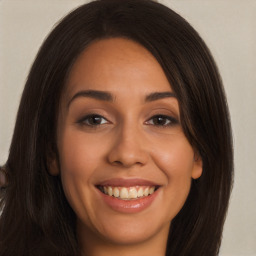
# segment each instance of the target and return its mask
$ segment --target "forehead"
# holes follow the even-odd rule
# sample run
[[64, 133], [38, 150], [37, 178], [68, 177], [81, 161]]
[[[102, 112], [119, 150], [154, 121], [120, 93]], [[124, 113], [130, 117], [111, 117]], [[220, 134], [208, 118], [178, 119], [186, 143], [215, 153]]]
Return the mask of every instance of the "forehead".
[[141, 93], [147, 94], [153, 91], [172, 91], [171, 87], [160, 64], [148, 50], [136, 42], [127, 39], [119, 38], [112, 38], [108, 39], [104, 39], [94, 42], [85, 49], [77, 59], [72, 68], [67, 83], [67, 95], [73, 94], [80, 90], [96, 89], [99, 90], [109, 91], [117, 95], [124, 93], [131, 92], [135, 95]]

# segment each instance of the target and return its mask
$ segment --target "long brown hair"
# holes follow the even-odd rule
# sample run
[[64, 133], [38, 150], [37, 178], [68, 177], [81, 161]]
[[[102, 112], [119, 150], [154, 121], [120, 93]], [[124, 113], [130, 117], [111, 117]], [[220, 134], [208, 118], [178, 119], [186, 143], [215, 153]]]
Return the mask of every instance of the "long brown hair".
[[30, 71], [20, 104], [8, 160], [4, 168], [8, 177], [8, 185], [2, 193], [2, 204], [3, 210], [0, 220], [0, 255], [79, 255], [75, 226], [76, 216], [64, 196], [60, 178], [52, 176], [48, 173], [47, 161], [51, 154], [58, 155], [56, 144], [56, 122], [60, 97], [70, 70], [77, 57], [88, 45], [99, 39], [113, 37], [121, 37], [136, 41], [149, 50], [161, 65], [179, 101], [182, 126], [187, 139], [203, 159], [203, 175], [198, 179], [192, 181], [191, 191], [183, 208], [172, 221], [168, 239], [166, 255], [177, 255], [181, 256], [196, 255], [216, 256], [219, 251], [222, 233], [233, 181], [233, 161], [232, 140], [228, 109], [221, 79], [214, 61], [207, 47], [199, 35], [183, 18], [167, 7], [149, 0], [101, 0], [84, 5], [67, 15], [52, 31], [41, 47]]

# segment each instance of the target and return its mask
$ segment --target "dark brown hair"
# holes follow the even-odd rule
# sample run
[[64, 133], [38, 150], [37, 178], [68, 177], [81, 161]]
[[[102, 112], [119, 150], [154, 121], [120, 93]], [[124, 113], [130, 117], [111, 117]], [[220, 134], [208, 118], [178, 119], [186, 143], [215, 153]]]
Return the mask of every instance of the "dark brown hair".
[[172, 222], [169, 234], [166, 255], [186, 256], [191, 255], [214, 256], [218, 253], [233, 180], [233, 163], [232, 140], [228, 109], [222, 83], [215, 63], [207, 47], [196, 31], [180, 16], [165, 6], [148, 0], [100, 0], [82, 6], [69, 14], [55, 27], [43, 44], [31, 68], [21, 100], [8, 160], [5, 167], [8, 178], [8, 185], [2, 195], [2, 204], [3, 210], [0, 220], [0, 255], [79, 255], [75, 226], [76, 218], [63, 193], [60, 177], [50, 176], [46, 163], [52, 153], [58, 155], [56, 144], [56, 123], [60, 98], [70, 69], [81, 52], [90, 44], [99, 39], [113, 37], [127, 38], [137, 42], [149, 50], [161, 65], [179, 101], [182, 126], [187, 139], [203, 159], [203, 174], [199, 179], [193, 180], [190, 193], [184, 206]]

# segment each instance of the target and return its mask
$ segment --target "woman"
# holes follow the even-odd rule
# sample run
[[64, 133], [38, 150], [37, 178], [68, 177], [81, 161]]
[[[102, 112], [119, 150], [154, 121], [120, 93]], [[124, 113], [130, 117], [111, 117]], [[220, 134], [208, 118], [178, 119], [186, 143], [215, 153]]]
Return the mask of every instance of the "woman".
[[21, 100], [9, 156], [5, 168], [7, 184], [2, 196], [3, 211], [0, 222], [0, 255], [214, 255], [218, 254], [223, 226], [228, 205], [233, 178], [232, 142], [228, 111], [224, 92], [219, 74], [210, 52], [195, 30], [181, 17], [163, 5], [148, 0], [101, 0], [82, 6], [65, 17], [50, 34], [42, 46], [31, 69]]

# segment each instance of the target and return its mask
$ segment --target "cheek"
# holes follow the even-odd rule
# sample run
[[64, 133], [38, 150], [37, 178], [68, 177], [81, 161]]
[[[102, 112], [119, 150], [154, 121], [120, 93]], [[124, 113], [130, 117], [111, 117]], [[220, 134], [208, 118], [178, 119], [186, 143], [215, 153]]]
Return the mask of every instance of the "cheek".
[[157, 150], [155, 150], [152, 154], [155, 163], [159, 169], [163, 172], [166, 177], [166, 183], [164, 187], [164, 194], [166, 198], [168, 198], [166, 206], [171, 214], [170, 219], [171, 219], [177, 214], [184, 204], [189, 193], [191, 185], [192, 172], [194, 167], [194, 153], [192, 148], [184, 136], [178, 138], [172, 138], [159, 145]]
[[62, 132], [59, 137], [58, 144], [59, 154], [60, 168], [60, 172], [62, 183], [63, 188], [66, 196], [69, 202], [72, 207], [76, 212], [81, 211], [84, 207], [89, 208], [91, 203], [90, 200], [86, 201], [84, 206], [82, 203], [84, 201], [84, 195], [90, 196], [92, 183], [91, 180], [96, 170], [100, 160], [103, 156], [104, 147], [102, 144], [102, 140], [93, 138], [89, 135], [85, 135], [82, 131], [78, 133], [77, 129], [68, 128]]
[[161, 143], [157, 142], [158, 145], [154, 148], [156, 148], [152, 153], [152, 157], [154, 161], [158, 166], [166, 175], [166, 176], [170, 178], [186, 176], [191, 178], [192, 171], [194, 166], [194, 153], [192, 148], [183, 134], [182, 135], [168, 138]]
[[104, 147], [102, 142], [103, 142], [101, 138], [93, 138], [89, 135], [82, 132], [78, 132], [75, 130], [69, 129], [63, 133], [59, 140], [59, 145], [58, 145], [60, 157], [61, 168], [62, 172], [70, 172], [76, 175], [85, 175], [89, 176], [95, 169], [99, 160], [103, 155]]

